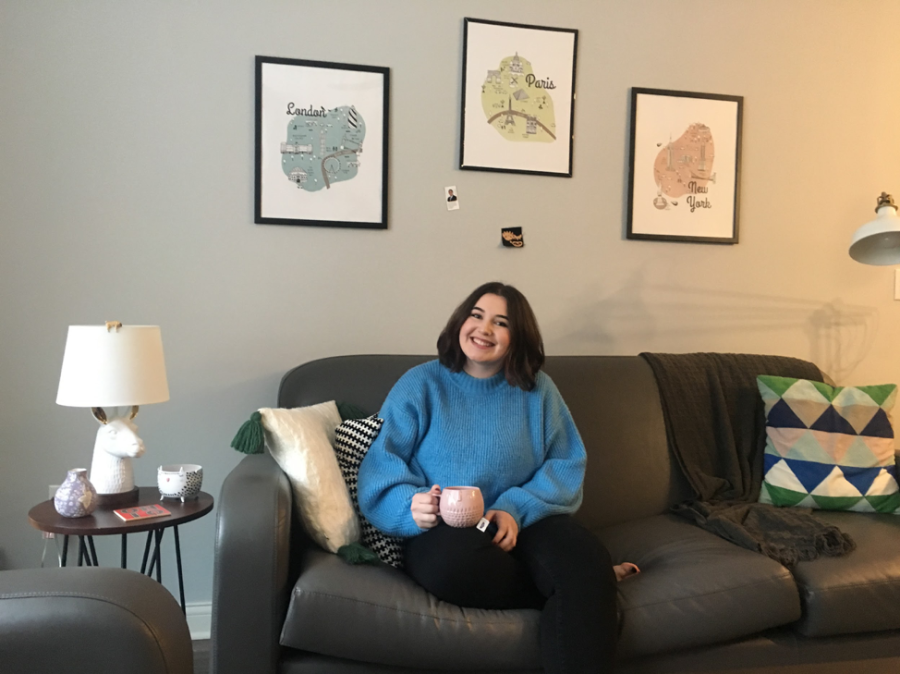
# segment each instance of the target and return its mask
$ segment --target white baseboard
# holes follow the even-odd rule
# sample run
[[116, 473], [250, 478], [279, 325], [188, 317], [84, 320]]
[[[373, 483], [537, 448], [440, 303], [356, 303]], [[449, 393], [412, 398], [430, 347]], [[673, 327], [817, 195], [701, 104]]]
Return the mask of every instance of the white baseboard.
[[186, 604], [186, 617], [192, 640], [202, 640], [210, 638], [211, 630], [211, 618], [212, 606], [211, 602], [198, 602]]

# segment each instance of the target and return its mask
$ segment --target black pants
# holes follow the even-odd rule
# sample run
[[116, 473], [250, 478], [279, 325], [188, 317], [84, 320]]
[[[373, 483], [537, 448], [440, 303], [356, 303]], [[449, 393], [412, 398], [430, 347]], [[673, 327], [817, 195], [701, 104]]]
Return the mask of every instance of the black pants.
[[442, 524], [408, 540], [404, 547], [406, 572], [422, 586], [440, 599], [461, 606], [489, 609], [542, 608], [540, 632], [543, 669], [547, 674], [612, 672], [617, 634], [616, 581], [609, 553], [598, 539], [567, 515], [546, 518], [520, 531], [516, 548], [508, 554], [492, 543], [492, 536], [474, 528], [456, 529]]

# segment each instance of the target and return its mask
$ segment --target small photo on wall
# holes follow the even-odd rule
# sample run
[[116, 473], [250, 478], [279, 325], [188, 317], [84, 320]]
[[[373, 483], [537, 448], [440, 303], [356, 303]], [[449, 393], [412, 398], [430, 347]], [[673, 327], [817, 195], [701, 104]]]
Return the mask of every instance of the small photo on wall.
[[739, 190], [743, 97], [735, 96], [664, 90], [632, 88], [631, 141], [627, 239], [734, 244], [738, 243]]
[[444, 189], [444, 195], [447, 205], [447, 210], [459, 210], [459, 198], [456, 186], [449, 186]]

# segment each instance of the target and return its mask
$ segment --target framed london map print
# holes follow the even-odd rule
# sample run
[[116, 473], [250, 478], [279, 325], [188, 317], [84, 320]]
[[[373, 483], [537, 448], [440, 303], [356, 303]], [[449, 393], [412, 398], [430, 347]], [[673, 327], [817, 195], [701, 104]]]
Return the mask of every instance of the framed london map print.
[[389, 87], [389, 68], [256, 56], [256, 94], [255, 223], [260, 224], [303, 225], [381, 229], [387, 228]]
[[460, 169], [572, 177], [572, 162], [577, 30], [532, 26], [466, 18], [464, 30], [460, 160]]
[[627, 238], [634, 239], [733, 244], [738, 243], [739, 188], [743, 97], [676, 91], [632, 88], [631, 137]]

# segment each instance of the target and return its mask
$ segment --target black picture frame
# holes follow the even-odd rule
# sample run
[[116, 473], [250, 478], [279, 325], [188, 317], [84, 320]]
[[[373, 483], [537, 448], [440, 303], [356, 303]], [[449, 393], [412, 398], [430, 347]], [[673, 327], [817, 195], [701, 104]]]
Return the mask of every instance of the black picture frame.
[[254, 220], [256, 224], [386, 229], [388, 225], [388, 195], [390, 68], [384, 67], [261, 56], [255, 56], [255, 201]]
[[631, 88], [631, 125], [627, 219], [627, 239], [696, 243], [737, 244], [739, 240], [739, 206], [743, 97], [739, 96], [645, 88]]
[[464, 18], [459, 169], [562, 177], [572, 177], [578, 30]]

